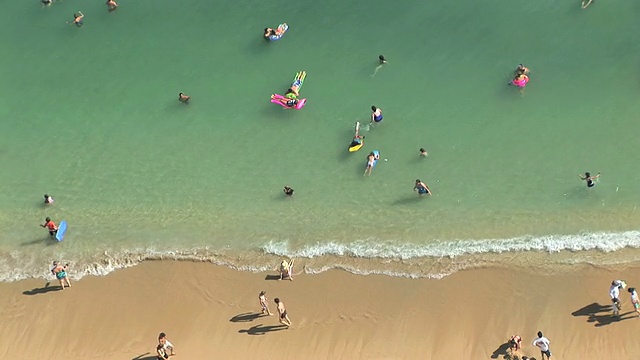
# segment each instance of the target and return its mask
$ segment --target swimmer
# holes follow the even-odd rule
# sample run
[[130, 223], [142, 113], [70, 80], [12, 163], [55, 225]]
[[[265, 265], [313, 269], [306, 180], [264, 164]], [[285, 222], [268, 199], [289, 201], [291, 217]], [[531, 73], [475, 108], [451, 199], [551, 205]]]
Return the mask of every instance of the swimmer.
[[519, 64], [516, 69], [514, 75], [516, 77], [517, 77], [524, 74], [525, 75], [529, 74], [530, 70], [522, 64]]
[[280, 98], [276, 98], [276, 94], [272, 94], [271, 97], [271, 99], [275, 99], [286, 108], [293, 108], [297, 105], [299, 101], [298, 99]]
[[297, 73], [295, 78], [289, 89], [285, 92], [285, 97], [291, 99], [296, 99], [300, 95], [299, 92], [300, 89], [303, 84], [304, 80], [306, 77], [306, 70], [305, 72], [304, 70]]
[[426, 184], [419, 179], [416, 179], [414, 189], [414, 191], [418, 191], [419, 196], [420, 195], [424, 195], [426, 194], [430, 196], [432, 195], [432, 192]]
[[185, 104], [188, 104], [191, 97], [184, 94], [185, 93], [180, 92], [178, 97], [179, 101]]
[[382, 111], [381, 109], [376, 107], [377, 106], [371, 106], [372, 113], [371, 116], [371, 120], [372, 124], [374, 122], [378, 123], [382, 121], [383, 119]]
[[385, 59], [384, 55], [379, 55], [379, 57], [378, 57], [380, 65], [386, 64], [387, 62], [386, 57]]
[[593, 0], [582, 0], [582, 4], [581, 5], [582, 9], [585, 9], [595, 1]]
[[265, 28], [264, 31], [264, 37], [266, 40], [270, 40], [270, 36], [276, 36], [276, 31], [274, 29], [270, 28]]
[[364, 175], [371, 175], [371, 173], [376, 161], [379, 160], [379, 154], [375, 154], [372, 152], [368, 155], [367, 160], [367, 164], [365, 170]]
[[49, 195], [48, 194], [44, 194], [44, 204], [50, 204], [54, 203], [54, 199]]
[[349, 148], [362, 144], [362, 142], [365, 137], [366, 136], [361, 136], [359, 133], [360, 125], [360, 121], [356, 122], [355, 130], [355, 134], [353, 140], [349, 146]]
[[77, 27], [81, 27], [83, 24], [83, 20], [84, 16], [82, 12], [80, 11], [77, 12], [79, 13], [74, 13], [74, 19], [71, 23], [67, 22], [69, 24], [73, 24], [77, 26]]
[[53, 2], [53, 0], [41, 0], [41, 1], [44, 6], [48, 6], [52, 4]]
[[429, 155], [428, 154], [426, 150], [427, 149], [421, 148], [418, 150], [420, 151], [420, 155], [421, 157], [425, 157]]
[[115, 0], [107, 0], [106, 3], [106, 4], [108, 7], [108, 11], [113, 11], [117, 9], [118, 5]]
[[46, 217], [45, 222], [45, 223], [40, 225], [41, 227], [46, 228], [49, 230], [49, 235], [50, 233], [51, 238], [54, 238], [58, 230], [58, 228], [56, 224], [49, 218], [51, 217]]
[[294, 195], [294, 189], [288, 186], [285, 186], [283, 190], [284, 194], [289, 197], [290, 197]]
[[586, 181], [588, 187], [590, 188], [595, 186], [595, 182], [593, 180], [597, 179], [600, 177], [600, 173], [599, 173], [595, 176], [591, 176], [590, 172], [585, 172], [584, 176], [580, 175], [578, 175], [581, 179], [582, 180]]

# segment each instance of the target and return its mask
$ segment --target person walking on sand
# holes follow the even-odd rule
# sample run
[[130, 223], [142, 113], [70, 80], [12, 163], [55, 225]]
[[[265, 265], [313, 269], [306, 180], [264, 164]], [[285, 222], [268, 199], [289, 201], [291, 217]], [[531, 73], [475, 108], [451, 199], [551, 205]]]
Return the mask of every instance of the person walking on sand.
[[46, 217], [45, 222], [45, 223], [40, 225], [41, 227], [46, 228], [49, 230], [50, 237], [53, 238], [56, 236], [58, 229], [57, 225], [49, 218], [51, 217]]
[[372, 122], [378, 123], [382, 122], [383, 118], [382, 111], [381, 109], [376, 107], [377, 106], [371, 106], [372, 113], [371, 116], [371, 123], [374, 123]]
[[271, 316], [272, 314], [270, 311], [268, 304], [268, 300], [266, 297], [266, 293], [265, 291], [261, 291], [259, 295], [259, 302], [261, 306], [262, 309], [261, 313], [264, 314]]
[[638, 317], [640, 317], [640, 298], [639, 298], [635, 288], [629, 288], [628, 291], [629, 292], [631, 297], [631, 301], [637, 314], [638, 314]]
[[586, 181], [588, 187], [590, 188], [595, 186], [595, 184], [594, 180], [598, 179], [600, 177], [600, 173], [594, 176], [591, 176], [590, 172], [585, 172], [584, 176], [582, 175], [578, 175], [581, 179], [582, 180]]
[[68, 264], [65, 264], [63, 267], [58, 261], [54, 261], [51, 270], [51, 272], [58, 280], [63, 291], [66, 283], [67, 287], [71, 287], [71, 285], [67, 274]]
[[547, 359], [550, 359], [551, 355], [550, 348], [549, 349], [550, 342], [547, 338], [543, 336], [543, 334], [540, 330], [537, 334], [538, 338], [533, 341], [533, 345], [538, 347], [539, 348], [541, 352], [541, 356], [542, 360], [544, 360], [546, 354]]
[[159, 335], [158, 340], [159, 345], [163, 347], [162, 348], [165, 354], [165, 359], [169, 357], [170, 356], [172, 356], [176, 355], [174, 351], [174, 347], [172, 343], [166, 338], [166, 334], [162, 331]]
[[519, 351], [521, 348], [522, 338], [518, 335], [513, 335], [509, 340], [510, 348], [513, 356], [517, 351]]
[[612, 301], [612, 308], [614, 316], [618, 315], [621, 308], [621, 304], [619, 298], [620, 294], [620, 290], [626, 288], [626, 282], [623, 280], [614, 280], [611, 284], [609, 291], [609, 295]]
[[284, 325], [288, 327], [292, 326], [291, 325], [291, 322], [289, 318], [284, 304], [279, 298], [275, 298], [274, 301], [277, 305], [277, 309], [279, 314], [279, 322]]

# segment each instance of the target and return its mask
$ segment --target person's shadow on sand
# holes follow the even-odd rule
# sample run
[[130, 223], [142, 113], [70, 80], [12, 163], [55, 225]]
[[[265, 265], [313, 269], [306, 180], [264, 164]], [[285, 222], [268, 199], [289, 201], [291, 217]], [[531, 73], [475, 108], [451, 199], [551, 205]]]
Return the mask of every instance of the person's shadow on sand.
[[148, 352], [144, 354], [143, 354], [131, 359], [132, 360], [157, 360], [158, 356], [144, 356], [149, 354], [149, 352]]
[[42, 294], [47, 293], [53, 291], [57, 291], [62, 290], [62, 286], [48, 286], [50, 285], [49, 281], [48, 283], [46, 283], [44, 287], [40, 288], [35, 288], [31, 290], [27, 290], [22, 293], [25, 295], [31, 295]]
[[276, 325], [264, 326], [261, 324], [252, 327], [248, 329], [242, 329], [237, 332], [242, 333], [246, 333], [249, 335], [263, 335], [269, 332], [279, 331], [287, 329], [288, 328], [284, 325]]
[[612, 311], [611, 305], [602, 305], [598, 303], [593, 303], [571, 313], [574, 316], [588, 316], [587, 322], [595, 322], [595, 327], [599, 327], [607, 325], [624, 320], [635, 318], [634, 316], [624, 316], [634, 313], [633, 311], [624, 313], [618, 316], [614, 316], [611, 311]]
[[281, 280], [281, 279], [280, 275], [266, 275], [265, 280]]
[[264, 314], [258, 313], [244, 313], [236, 315], [229, 320], [231, 322], [249, 322], [254, 320], [258, 318]]
[[494, 359], [498, 358], [501, 355], [506, 355], [510, 345], [509, 342], [506, 342], [502, 344], [492, 353], [491, 358]]

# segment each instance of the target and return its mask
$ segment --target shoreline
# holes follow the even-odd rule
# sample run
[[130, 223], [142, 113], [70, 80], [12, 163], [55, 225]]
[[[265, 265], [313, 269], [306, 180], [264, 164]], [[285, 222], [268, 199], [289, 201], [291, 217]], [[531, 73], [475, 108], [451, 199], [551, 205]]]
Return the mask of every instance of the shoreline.
[[[158, 333], [165, 332], [176, 347], [177, 356], [184, 359], [261, 357], [265, 358], [346, 359], [491, 359], [512, 334], [523, 336], [523, 354], [539, 359], [539, 352], [530, 344], [539, 329], [551, 340], [551, 349], [556, 359], [630, 358], [640, 353], [634, 330], [640, 322], [634, 317], [627, 293], [622, 294], [622, 321], [612, 321], [609, 310], [608, 285], [615, 278], [625, 279], [632, 288], [640, 282], [634, 275], [640, 270], [640, 263], [636, 262], [619, 271], [583, 265], [569, 271], [546, 275], [536, 273], [535, 269], [491, 268], [465, 270], [440, 279], [411, 279], [374, 275], [362, 276], [333, 269], [318, 275], [299, 274], [294, 281], [272, 281], [274, 273], [253, 273], [237, 271], [208, 263], [164, 260], [151, 261], [101, 277], [86, 277], [64, 291], [56, 290], [57, 281], [28, 280], [0, 284], [3, 326], [0, 330], [0, 352], [9, 358], [122, 359], [151, 359]], [[274, 313], [273, 298], [280, 297], [286, 304], [293, 326], [286, 330], [280, 327], [275, 316], [258, 316], [257, 294], [265, 289]]]

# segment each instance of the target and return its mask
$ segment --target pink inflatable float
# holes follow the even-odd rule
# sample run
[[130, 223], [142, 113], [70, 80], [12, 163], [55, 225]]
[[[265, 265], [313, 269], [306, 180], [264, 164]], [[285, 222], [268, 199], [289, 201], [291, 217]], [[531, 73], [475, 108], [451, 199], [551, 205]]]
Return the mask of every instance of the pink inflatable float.
[[271, 97], [271, 102], [279, 105], [287, 109], [293, 109], [300, 110], [305, 106], [306, 102], [306, 98], [302, 99], [293, 99], [287, 98], [279, 94], [272, 94]]

